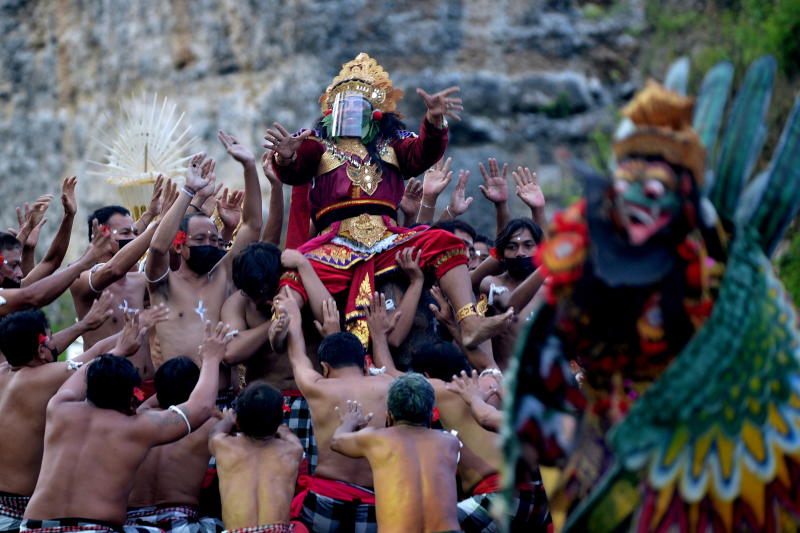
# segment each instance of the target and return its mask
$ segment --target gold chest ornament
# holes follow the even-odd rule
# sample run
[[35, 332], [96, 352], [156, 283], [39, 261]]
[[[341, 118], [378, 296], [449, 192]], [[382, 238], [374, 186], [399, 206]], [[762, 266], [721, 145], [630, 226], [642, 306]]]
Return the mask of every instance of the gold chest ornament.
[[[367, 149], [359, 138], [343, 138], [334, 143], [326, 138], [319, 141], [327, 148], [321, 158], [317, 171], [318, 176], [332, 171], [342, 165], [346, 165], [346, 173], [350, 181], [368, 195], [374, 194], [382, 180], [382, 171], [380, 165], [371, 162]], [[377, 149], [381, 159], [388, 163], [398, 166], [398, 161], [394, 150], [388, 143], [384, 143]]]

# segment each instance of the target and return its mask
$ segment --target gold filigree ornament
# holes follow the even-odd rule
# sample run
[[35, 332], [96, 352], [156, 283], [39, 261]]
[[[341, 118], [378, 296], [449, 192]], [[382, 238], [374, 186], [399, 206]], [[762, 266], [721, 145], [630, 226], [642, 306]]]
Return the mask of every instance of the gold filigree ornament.
[[706, 152], [698, 135], [691, 124], [694, 99], [666, 89], [653, 80], [649, 80], [645, 89], [638, 93], [630, 103], [622, 110], [622, 114], [631, 120], [636, 128], [633, 133], [614, 143], [613, 150], [618, 161], [639, 156], [658, 156], [671, 164], [688, 169], [692, 174], [697, 184], [701, 186], [704, 180]]
[[330, 109], [336, 95], [345, 92], [357, 92], [363, 95], [372, 105], [373, 109], [396, 114], [396, 105], [403, 95], [403, 90], [394, 88], [387, 72], [368, 54], [361, 52], [353, 60], [343, 64], [339, 73], [331, 82], [319, 99], [320, 106], [323, 113]]
[[354, 185], [361, 188], [366, 194], [371, 195], [377, 190], [378, 185], [382, 180], [380, 167], [376, 164], [355, 164], [348, 162], [346, 169], [347, 176]]
[[339, 228], [339, 234], [344, 236], [369, 248], [371, 248], [384, 237], [387, 230], [382, 217], [378, 215], [363, 214], [343, 220]]

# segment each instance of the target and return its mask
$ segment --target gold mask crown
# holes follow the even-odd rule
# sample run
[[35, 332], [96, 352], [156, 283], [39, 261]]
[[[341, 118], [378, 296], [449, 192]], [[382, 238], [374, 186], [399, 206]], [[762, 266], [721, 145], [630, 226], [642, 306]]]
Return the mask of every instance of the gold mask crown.
[[702, 185], [704, 176], [706, 152], [698, 135], [692, 127], [692, 119], [694, 99], [666, 89], [655, 81], [649, 79], [647, 84], [622, 111], [623, 115], [630, 119], [636, 126], [636, 130], [628, 136], [614, 143], [613, 151], [619, 161], [629, 156], [655, 156], [663, 158], [668, 163], [686, 168], [691, 172], [697, 185]]
[[396, 105], [403, 95], [403, 90], [395, 89], [387, 73], [376, 61], [367, 54], [362, 52], [357, 55], [355, 59], [342, 65], [340, 72], [333, 80], [319, 99], [320, 106], [323, 113], [330, 109], [336, 94], [347, 92], [359, 92], [370, 102], [374, 110], [380, 110], [386, 113], [396, 113]]

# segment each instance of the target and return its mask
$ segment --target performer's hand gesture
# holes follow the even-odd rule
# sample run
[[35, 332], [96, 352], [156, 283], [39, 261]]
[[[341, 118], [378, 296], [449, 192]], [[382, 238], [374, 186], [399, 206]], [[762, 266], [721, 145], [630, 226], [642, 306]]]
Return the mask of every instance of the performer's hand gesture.
[[232, 157], [243, 165], [255, 164], [255, 156], [251, 150], [242, 144], [234, 137], [219, 129], [218, 138]]
[[469, 207], [473, 201], [473, 197], [466, 197], [466, 186], [470, 174], [470, 170], [460, 170], [459, 173], [456, 185], [451, 196], [451, 200], [448, 209], [451, 216], [455, 218], [463, 214]]
[[72, 176], [63, 179], [62, 184], [61, 200], [65, 216], [74, 216], [77, 212], [77, 203], [75, 195], [75, 190], [77, 182], [77, 176]]
[[368, 303], [364, 306], [364, 310], [370, 334], [374, 337], [379, 336], [383, 337], [388, 336], [395, 327], [401, 314], [399, 310], [389, 314], [386, 308], [386, 298], [384, 294], [376, 291], [371, 297]]
[[434, 205], [438, 196], [446, 187], [452, 178], [453, 172], [449, 170], [452, 163], [452, 158], [448, 157], [446, 161], [441, 160], [426, 171], [423, 176], [423, 195], [422, 202], [428, 205]]
[[395, 256], [395, 260], [408, 277], [410, 281], [418, 280], [422, 280], [424, 276], [420, 264], [422, 248], [408, 247], [402, 250], [397, 252]]
[[261, 163], [264, 174], [271, 187], [280, 187], [283, 185], [276, 175], [273, 168], [273, 161], [274, 151], [269, 151], [264, 153], [261, 159]]
[[244, 191], [239, 190], [235, 190], [229, 193], [226, 186], [216, 199], [217, 208], [221, 221], [226, 228], [235, 228], [240, 224], [242, 213], [242, 205], [244, 198]]
[[526, 167], [518, 167], [517, 171], [512, 171], [512, 175], [516, 183], [516, 193], [522, 201], [532, 209], [539, 209], [545, 207], [545, 198], [542, 190], [539, 184], [537, 174]]
[[321, 323], [314, 319], [314, 324], [321, 337], [324, 338], [328, 336], [341, 331], [340, 322], [340, 315], [335, 300], [332, 298], [326, 298], [322, 303], [323, 322]]
[[427, 108], [427, 116], [430, 122], [436, 125], [440, 124], [444, 117], [449, 117], [455, 120], [461, 120], [460, 116], [455, 112], [463, 110], [462, 99], [449, 96], [461, 90], [458, 86], [453, 86], [432, 95], [419, 88], [415, 91], [421, 96]]
[[399, 205], [400, 210], [403, 212], [408, 219], [413, 219], [418, 213], [423, 194], [423, 187], [421, 182], [415, 178], [411, 178], [407, 182], [405, 187], [404, 194]]
[[214, 158], [206, 158], [205, 153], [199, 153], [193, 157], [190, 163], [186, 177], [186, 187], [190, 190], [195, 193], [204, 188], [211, 180], [215, 176], [213, 172], [215, 164]]
[[276, 152], [277, 156], [276, 162], [279, 164], [286, 164], [295, 158], [297, 150], [302, 142], [313, 133], [313, 130], [306, 130], [296, 136], [292, 136], [283, 126], [276, 122], [273, 123], [274, 129], [268, 129], [264, 138], [268, 141], [262, 147]]
[[373, 417], [373, 413], [364, 414], [361, 404], [357, 401], [353, 400], [347, 400], [344, 409], [340, 409], [338, 405], [334, 408], [340, 419], [340, 426], [343, 426], [350, 431], [357, 431], [367, 426]]
[[503, 166], [501, 175], [496, 158], [488, 158], [488, 164], [489, 170], [481, 163], [479, 163], [479, 169], [484, 180], [485, 185], [479, 185], [481, 191], [487, 199], [496, 204], [505, 203], [508, 199], [508, 186], [507, 177], [509, 165], [506, 162]]

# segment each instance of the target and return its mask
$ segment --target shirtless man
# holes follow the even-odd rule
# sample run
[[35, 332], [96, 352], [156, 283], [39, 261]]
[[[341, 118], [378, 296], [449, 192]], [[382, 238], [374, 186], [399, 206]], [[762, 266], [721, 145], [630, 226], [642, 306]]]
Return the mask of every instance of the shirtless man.
[[[470, 404], [448, 385], [453, 376], [469, 369], [469, 364], [464, 354], [453, 343], [439, 342], [421, 346], [412, 359], [412, 367], [415, 371], [425, 375], [435, 392], [439, 421], [445, 430], [455, 430], [464, 445], [458, 469], [462, 492], [476, 497], [459, 504], [459, 521], [466, 532], [480, 532], [487, 528], [496, 527], [486, 508], [490, 505], [489, 494], [494, 500], [494, 495], [499, 489], [499, 472], [503, 463], [503, 458], [495, 432], [485, 429], [472, 415]], [[367, 318], [373, 340], [373, 353], [376, 365], [385, 367], [388, 375], [403, 376], [395, 367], [386, 344], [384, 331], [390, 326], [383, 295], [376, 294], [366, 308]], [[516, 500], [524, 502], [515, 509], [521, 516], [512, 516], [518, 526], [525, 526], [520, 531], [534, 531], [545, 524], [547, 508], [543, 489], [541, 483], [537, 485], [529, 484], [522, 488], [528, 491]], [[484, 399], [491, 397], [498, 386], [497, 376], [501, 374], [495, 367], [488, 367], [481, 375], [481, 386], [484, 392]]]
[[86, 530], [109, 532], [119, 530], [125, 521], [128, 496], [136, 472], [150, 448], [178, 440], [205, 423], [213, 413], [219, 375], [218, 367], [229, 339], [227, 327], [220, 323], [214, 326], [207, 322], [199, 353], [203, 363], [199, 380], [188, 400], [167, 410], [150, 410], [140, 414], [134, 412], [134, 388], [141, 381], [130, 361], [113, 355], [102, 355], [89, 365], [85, 365], [70, 377], [48, 404], [43, 461], [36, 487], [26, 510], [21, 529], [54, 533], [65, 531]]
[[[111, 230], [113, 245], [93, 268], [83, 273], [70, 287], [76, 312], [79, 318], [84, 316], [93, 303], [104, 291], [111, 294], [113, 301], [113, 313], [110, 320], [95, 331], [84, 335], [84, 347], [89, 348], [99, 341], [118, 332], [122, 327], [125, 315], [130, 312], [135, 312], [144, 309], [146, 289], [146, 283], [142, 273], [132, 270], [146, 251], [158, 226], [157, 217], [138, 238], [129, 210], [121, 206], [111, 205], [96, 209], [89, 217], [90, 230], [89, 235], [90, 243], [92, 238], [91, 223], [96, 219], [99, 224], [106, 226]], [[143, 388], [150, 390], [148, 396], [152, 394], [152, 380], [154, 371], [148, 343], [142, 343], [141, 350], [130, 359], [143, 381], [150, 385]], [[160, 175], [155, 189], [160, 187], [163, 180]]]
[[[248, 533], [259, 531], [274, 533], [293, 532], [294, 528], [290, 521], [290, 506], [303, 450], [299, 440], [282, 422], [283, 416], [283, 398], [278, 390], [264, 383], [255, 383], [248, 386], [237, 399], [235, 410], [226, 410], [223, 420], [216, 425], [208, 442], [209, 450], [217, 457], [223, 520], [226, 530], [234, 531], [246, 528]], [[232, 434], [235, 427], [238, 432]]]
[[[506, 271], [498, 275], [486, 275], [480, 282], [480, 293], [487, 295], [489, 307], [497, 313], [503, 312], [510, 307], [519, 310], [519, 316], [523, 319], [530, 315], [537, 302], [534, 298], [543, 281], [543, 277], [537, 272], [533, 260], [538, 244], [542, 241], [543, 235], [541, 228], [529, 218], [518, 218], [511, 221], [497, 234], [496, 249], [502, 260], [491, 258], [484, 261], [475, 273], [500, 268]], [[501, 369], [505, 368], [517, 339], [523, 320], [492, 339], [493, 354]]]
[[434, 390], [421, 374], [411, 373], [399, 377], [392, 382], [387, 397], [387, 428], [366, 427], [374, 415], [370, 413], [365, 416], [359, 403], [347, 401], [347, 409], [340, 410], [340, 425], [334, 433], [331, 445], [333, 450], [353, 458], [366, 457], [372, 470], [375, 484], [377, 523], [382, 533], [399, 533], [420, 532], [427, 533], [460, 531], [456, 513], [456, 469], [459, 458], [459, 440], [450, 433], [430, 429], [434, 404]]
[[[92, 267], [100, 258], [104, 257], [112, 243], [112, 237], [110, 229], [106, 228], [101, 229], [95, 220], [93, 226], [93, 234], [97, 236], [84, 252], [79, 259], [67, 267], [36, 282], [21, 288], [6, 288], [0, 289], [0, 318], [19, 310], [31, 307], [44, 307], [60, 296], [82, 272]], [[19, 268], [19, 256], [9, 256], [9, 258], [0, 255], [0, 265], [7, 261], [15, 263], [14, 269]], [[5, 269], [0, 269], [0, 287], [8, 274]], [[3, 243], [5, 253], [13, 252], [17, 248], [11, 245], [10, 249]]]
[[[47, 403], [60, 387], [79, 366], [107, 350], [121, 356], [130, 355], [130, 350], [138, 348], [138, 343], [134, 342], [139, 331], [130, 316], [128, 322], [128, 330], [118, 336], [101, 343], [69, 362], [55, 362], [60, 349], [55, 347], [72, 340], [64, 338], [57, 342], [52, 335], [44, 313], [39, 309], [12, 313], [0, 321], [0, 347], [8, 360], [0, 365], [0, 434], [7, 436], [0, 440], [0, 531], [18, 530], [27, 503], [34, 490], [42, 461]], [[84, 319], [94, 321], [95, 327], [106, 318], [110, 301], [99, 301]]]
[[[223, 530], [221, 520], [200, 515], [198, 510], [201, 489], [207, 470], [210, 454], [208, 450], [208, 437], [219, 417], [216, 413], [191, 434], [172, 443], [152, 448], [137, 471], [128, 501], [127, 525], [157, 527], [167, 532], [174, 531], [182, 533], [214, 533]], [[190, 358], [180, 357], [169, 360], [159, 367], [154, 379], [158, 407], [153, 407], [143, 404], [137, 412], [142, 413], [148, 409], [168, 410], [170, 405], [177, 405], [187, 401], [199, 378], [200, 369]]]
[[336, 333], [324, 339], [318, 351], [323, 374], [317, 373], [306, 354], [299, 309], [294, 298], [280, 293], [275, 302], [280, 314], [278, 320], [288, 328], [288, 351], [296, 382], [310, 406], [313, 425], [318, 445], [319, 462], [303, 501], [301, 520], [314, 532], [343, 531], [376, 532], [372, 473], [365, 458], [347, 458], [329, 448], [338, 421], [334, 408], [349, 399], [354, 399], [376, 414], [371, 423], [375, 427], [383, 427], [385, 423], [385, 402], [391, 378], [385, 375], [365, 376], [364, 359], [365, 352], [358, 338], [349, 333]]
[[[199, 213], [186, 215], [186, 210], [195, 193], [207, 185], [213, 176], [214, 160], [198, 153], [191, 161], [186, 178], [186, 184], [164, 217], [151, 242], [145, 270], [152, 305], [163, 303], [171, 309], [169, 318], [157, 327], [157, 337], [162, 358], [166, 360], [182, 355], [196, 360], [197, 356], [193, 348], [197, 339], [201, 338], [203, 325], [208, 320], [215, 322], [219, 320], [221, 307], [231, 290], [232, 260], [248, 244], [258, 239], [261, 226], [261, 202], [258, 176], [253, 153], [234, 138], [220, 131], [219, 138], [229, 153], [243, 165], [245, 187], [242, 223], [231, 250], [226, 255], [218, 228], [211, 219]], [[180, 267], [173, 272], [169, 267], [169, 253], [171, 245], [181, 258]], [[221, 383], [221, 387], [228, 389], [228, 372]]]

